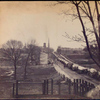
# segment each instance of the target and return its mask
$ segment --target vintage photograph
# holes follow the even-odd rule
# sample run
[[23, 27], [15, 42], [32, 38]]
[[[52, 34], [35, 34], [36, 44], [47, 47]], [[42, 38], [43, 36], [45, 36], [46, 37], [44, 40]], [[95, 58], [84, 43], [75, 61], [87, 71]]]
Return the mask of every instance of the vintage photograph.
[[100, 1], [0, 1], [0, 100], [5, 99], [13, 100], [22, 99], [30, 99], [35, 100], [48, 99], [52, 100], [53, 99], [100, 99]]

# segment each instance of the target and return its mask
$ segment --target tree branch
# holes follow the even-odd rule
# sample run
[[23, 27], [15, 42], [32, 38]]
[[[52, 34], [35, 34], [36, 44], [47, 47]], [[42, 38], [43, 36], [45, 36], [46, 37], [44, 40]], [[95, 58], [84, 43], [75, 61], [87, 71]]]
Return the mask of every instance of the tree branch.
[[99, 63], [95, 60], [90, 50], [88, 39], [86, 35], [86, 32], [85, 27], [83, 23], [82, 18], [81, 18], [79, 9], [77, 5], [75, 5], [77, 10], [78, 16], [79, 14], [79, 19], [81, 23], [83, 29], [83, 33], [86, 43], [88, 51], [90, 55], [90, 56], [94, 62], [99, 66], [97, 67], [100, 67]]

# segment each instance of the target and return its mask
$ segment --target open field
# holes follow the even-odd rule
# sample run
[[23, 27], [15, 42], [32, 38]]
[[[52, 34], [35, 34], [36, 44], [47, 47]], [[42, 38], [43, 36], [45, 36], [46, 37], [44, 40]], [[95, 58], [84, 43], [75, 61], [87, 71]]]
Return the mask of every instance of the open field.
[[62, 55], [69, 59], [75, 63], [76, 63], [82, 66], [89, 68], [94, 68], [98, 70], [99, 71], [100, 71], [100, 67], [99, 69], [98, 67], [89, 56], [87, 58], [87, 55], [81, 54], [70, 54], [62, 53]]
[[[12, 97], [12, 82], [10, 81], [13, 81], [13, 72], [11, 75], [10, 72], [14, 71], [14, 67], [12, 66], [1, 66], [0, 71], [0, 98], [8, 98]], [[56, 75], [57, 73], [52, 66], [52, 68], [49, 68], [49, 65], [48, 67], [45, 65], [41, 66], [43, 65], [38, 66], [38, 65], [36, 66], [28, 66], [27, 71], [27, 79], [31, 81], [40, 82], [47, 78], [48, 76], [48, 78], [58, 76]], [[23, 80], [24, 70], [24, 68], [20, 66], [18, 66], [17, 69], [17, 79], [19, 80]], [[9, 81], [9, 83], [5, 83], [5, 81]], [[31, 90], [31, 87], [30, 88]]]
[[[24, 81], [29, 82], [33, 82], [42, 83], [45, 81], [43, 80], [50, 79], [48, 80], [52, 79], [54, 80], [53, 96], [52, 94], [51, 98], [57, 98], [58, 93], [59, 93], [58, 90], [58, 84], [56, 84], [60, 81], [63, 81], [63, 79], [61, 75], [55, 70], [54, 66], [53, 66], [50, 64], [45, 64], [41, 65], [37, 65], [31, 66], [27, 66], [26, 71], [26, 76], [27, 74], [25, 81], [24, 78], [24, 66], [17, 66], [17, 80], [21, 80], [22, 82]], [[13, 90], [13, 86], [12, 88], [13, 84], [12, 81], [15, 81], [13, 80], [14, 76], [14, 67], [12, 66], [6, 66], [2, 65], [1, 67], [0, 65], [0, 98], [12, 98], [13, 92], [12, 92]], [[41, 98], [47, 98], [47, 96], [42, 96], [42, 84], [19, 84], [18, 90], [19, 89], [20, 98], [22, 98], [21, 95], [32, 95], [34, 94], [33, 98], [38, 98], [37, 95], [38, 93], [40, 96], [39, 100]], [[62, 91], [60, 96], [58, 96], [58, 98], [82, 98], [84, 97], [79, 97], [73, 94], [73, 88], [74, 87], [70, 87], [72, 88], [71, 90], [72, 94], [69, 95], [68, 90], [68, 85], [66, 85], [62, 84], [61, 87], [61, 91]], [[52, 93], [51, 92], [50, 88], [51, 88], [49, 83], [49, 92], [48, 94]], [[25, 97], [26, 99], [27, 97], [27, 96]], [[28, 96], [30, 97], [31, 97], [33, 96]], [[8, 81], [6, 82], [3, 81]], [[63, 97], [62, 96], [63, 94]]]
[[[26, 81], [31, 82], [43, 82], [45, 78], [46, 79], [49, 79], [54, 78], [52, 79], [56, 81], [61, 79], [61, 77], [51, 65], [38, 65], [36, 66], [28, 66], [27, 69], [27, 77]], [[14, 71], [14, 68], [9, 66], [5, 66], [4, 68], [3, 65], [0, 69], [0, 98], [12, 98], [12, 88], [13, 74], [9, 75], [11, 71]], [[28, 88], [25, 89], [28, 91], [26, 91], [28, 94], [30, 89], [30, 92], [34, 94], [35, 93], [40, 92], [41, 92], [41, 86], [35, 85], [35, 87], [31, 85], [29, 87], [27, 86]], [[25, 68], [23, 68], [19, 66], [18, 65], [17, 72], [17, 79], [19, 80], [23, 80], [23, 78], [24, 72], [23, 74], [24, 69]], [[24, 91], [26, 86], [21, 85], [20, 88], [21, 91], [18, 91], [22, 93], [22, 92], [24, 88]], [[6, 81], [10, 81], [8, 83], [4, 82]], [[25, 94], [25, 91], [24, 92]], [[33, 92], [34, 90], [34, 93]]]
[[[38, 85], [27, 85], [29, 84], [23, 85], [23, 84], [21, 85], [20, 83], [19, 88], [20, 89], [19, 92], [21, 94], [34, 94], [34, 96], [30, 95], [31, 96], [25, 96], [21, 97], [20, 95], [20, 98], [34, 98], [41, 99], [39, 98], [46, 99], [50, 98], [52, 99], [57, 98], [55, 99], [68, 98], [84, 98], [86, 97], [75, 96], [74, 94], [70, 94], [70, 96], [67, 91], [65, 90], [67, 90], [67, 86], [66, 85], [62, 85], [61, 87], [61, 91], [62, 91], [64, 92], [60, 94], [62, 95], [57, 96], [58, 94], [58, 85], [56, 83], [57, 81], [61, 81], [62, 80], [61, 76], [57, 73], [53, 66], [49, 65], [38, 65], [36, 66], [28, 66], [27, 69], [27, 77], [26, 81], [29, 82], [42, 82], [46, 79], [51, 79], [51, 78], [53, 79], [55, 83], [53, 84], [55, 84], [54, 87], [54, 92], [53, 90], [54, 95], [50, 96], [51, 95], [45, 96], [46, 95], [41, 95], [42, 93], [41, 88], [42, 90], [42, 86], [37, 84]], [[13, 87], [12, 86], [12, 82], [10, 81], [13, 81], [13, 74], [10, 74], [11, 71], [14, 71], [14, 68], [9, 66], [4, 66], [6, 67], [1, 67], [0, 70], [0, 80], [1, 78], [0, 85], [0, 98], [13, 98], [12, 95], [12, 91]], [[24, 72], [23, 74], [24, 68], [19, 66], [18, 65], [17, 72], [17, 79], [19, 80], [23, 80], [23, 78]], [[40, 96], [35, 95], [37, 94], [40, 94]], [[9, 81], [8, 83], [3, 81]]]

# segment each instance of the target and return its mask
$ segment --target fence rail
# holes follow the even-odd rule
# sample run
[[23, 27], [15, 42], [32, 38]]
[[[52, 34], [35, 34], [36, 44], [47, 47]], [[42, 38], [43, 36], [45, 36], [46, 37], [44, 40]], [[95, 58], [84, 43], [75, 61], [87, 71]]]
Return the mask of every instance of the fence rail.
[[[92, 84], [88, 82], [81, 79], [74, 79], [73, 83], [70, 79], [67, 78], [63, 83], [60, 81], [55, 81], [52, 79], [47, 79], [42, 82], [38, 83], [38, 82], [33, 83], [35, 82], [21, 82], [17, 80], [16, 83], [13, 83], [13, 96], [19, 97], [17, 96], [21, 95], [19, 91], [21, 91], [21, 87], [20, 89], [19, 87], [21, 83], [24, 87], [26, 85], [24, 84], [34, 85], [34, 86], [38, 84], [40, 86], [41, 83], [41, 94], [44, 95], [54, 95], [55, 93], [60, 95], [64, 94], [64, 90], [65, 91], [65, 95], [68, 94], [73, 94], [83, 96], [85, 96], [86, 93], [92, 89], [96, 87]], [[26, 91], [25, 89], [24, 92]], [[28, 94], [23, 94], [26, 95]], [[32, 95], [34, 95], [33, 93]]]
[[95, 88], [94, 84], [91, 84], [91, 83], [81, 79], [74, 79], [72, 82], [68, 77], [67, 79], [64, 75], [62, 78], [64, 80], [59, 80], [47, 79], [42, 82], [30, 82], [22, 80], [23, 81], [17, 80], [18, 81], [14, 81], [10, 82], [12, 81], [7, 82], [7, 81], [4, 82], [0, 81], [0, 85], [2, 86], [3, 84], [5, 87], [6, 89], [6, 87], [10, 89], [9, 91], [10, 95], [14, 96], [12, 97], [17, 97], [21, 95], [34, 95], [34, 93], [38, 94], [39, 95], [55, 95], [57, 94], [62, 95], [73, 94], [83, 96], [85, 96], [86, 93], [92, 89]]

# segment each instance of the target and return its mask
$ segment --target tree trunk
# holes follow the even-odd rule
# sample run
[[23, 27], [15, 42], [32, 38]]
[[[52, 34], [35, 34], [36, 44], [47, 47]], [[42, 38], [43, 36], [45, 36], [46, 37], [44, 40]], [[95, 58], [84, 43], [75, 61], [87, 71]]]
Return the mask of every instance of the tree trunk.
[[100, 67], [99, 63], [95, 60], [95, 57], [94, 59], [90, 49], [88, 39], [86, 35], [85, 27], [83, 23], [82, 19], [80, 15], [79, 9], [77, 4], [75, 5], [76, 7], [79, 18], [80, 21], [82, 26], [84, 38], [85, 38], [87, 49], [89, 53], [89, 54], [92, 59], [97, 65], [99, 67], [100, 69]]
[[100, 16], [98, 6], [97, 1], [95, 1], [95, 4], [97, 15], [98, 27], [98, 32], [99, 36], [98, 37], [99, 44], [98, 53], [99, 51], [98, 55], [99, 63], [100, 61]]
[[14, 80], [16, 80], [16, 62], [14, 62], [14, 70], [15, 68], [14, 76]]
[[24, 75], [24, 79], [26, 79], [26, 69], [29, 58], [30, 54], [30, 52], [27, 57], [25, 66]]
[[91, 17], [89, 17], [92, 24], [95, 35], [98, 47], [98, 52], [97, 50], [98, 54], [98, 59], [100, 63], [100, 28], [99, 21], [100, 21], [99, 16], [99, 12], [97, 4], [97, 1], [95, 1], [95, 5], [97, 13], [97, 17], [98, 27], [98, 32], [99, 34], [97, 34], [97, 31], [94, 23], [92, 14], [91, 9], [89, 4], [89, 0], [87, 3], [89, 11]]

